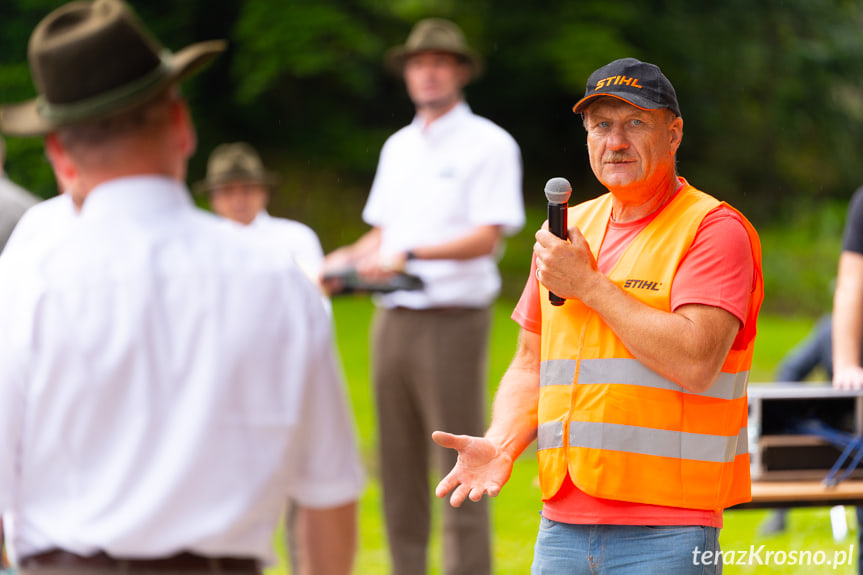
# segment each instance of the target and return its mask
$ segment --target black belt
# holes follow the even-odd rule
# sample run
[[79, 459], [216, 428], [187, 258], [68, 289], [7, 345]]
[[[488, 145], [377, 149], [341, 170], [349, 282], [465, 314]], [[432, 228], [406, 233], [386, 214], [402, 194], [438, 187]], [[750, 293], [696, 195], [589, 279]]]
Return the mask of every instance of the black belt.
[[89, 556], [83, 556], [59, 549], [54, 549], [23, 557], [20, 561], [20, 566], [25, 569], [55, 568], [60, 567], [127, 570], [221, 572], [227, 572], [257, 574], [261, 572], [255, 559], [232, 557], [209, 557], [186, 552], [168, 557], [149, 559], [128, 559], [116, 558], [102, 552]]

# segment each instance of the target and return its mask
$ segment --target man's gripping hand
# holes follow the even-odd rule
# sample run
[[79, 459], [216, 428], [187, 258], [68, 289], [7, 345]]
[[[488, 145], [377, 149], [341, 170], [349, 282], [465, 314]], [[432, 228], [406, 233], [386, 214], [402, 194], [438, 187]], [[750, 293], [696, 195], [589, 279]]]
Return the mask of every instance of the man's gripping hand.
[[433, 440], [441, 446], [458, 450], [457, 463], [447, 476], [439, 483], [435, 491], [436, 496], [442, 498], [452, 491], [450, 502], [453, 507], [460, 507], [466, 498], [478, 502], [484, 494], [495, 498], [511, 475], [513, 464], [513, 458], [488, 438], [463, 435], [456, 435], [436, 430], [432, 435]]

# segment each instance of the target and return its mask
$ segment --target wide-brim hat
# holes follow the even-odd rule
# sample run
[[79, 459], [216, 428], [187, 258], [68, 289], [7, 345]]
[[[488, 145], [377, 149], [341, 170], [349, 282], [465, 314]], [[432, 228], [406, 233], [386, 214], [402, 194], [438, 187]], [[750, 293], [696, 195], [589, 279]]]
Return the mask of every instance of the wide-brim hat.
[[384, 60], [391, 72], [398, 75], [402, 73], [405, 61], [411, 55], [422, 52], [442, 52], [454, 54], [460, 58], [470, 66], [472, 79], [478, 76], [484, 71], [483, 58], [468, 46], [462, 31], [454, 22], [439, 18], [429, 18], [420, 21], [415, 24], [404, 45], [397, 46], [390, 49], [385, 53]]
[[199, 69], [226, 48], [226, 42], [220, 40], [196, 43], [174, 53], [164, 49], [144, 27], [128, 5], [121, 0], [95, 0], [91, 2], [72, 2], [53, 11], [38, 24], [31, 36], [28, 47], [28, 58], [33, 81], [39, 95], [33, 100], [0, 107], [0, 130], [11, 135], [42, 135], [64, 127], [105, 118], [128, 110], [146, 102]]
[[236, 142], [219, 145], [212, 151], [208, 160], [206, 178], [193, 185], [193, 190], [197, 193], [209, 192], [214, 188], [230, 182], [248, 182], [264, 184], [272, 190], [280, 181], [276, 174], [265, 169], [260, 157], [252, 146], [244, 142]]
[[658, 66], [631, 58], [622, 58], [614, 61], [598, 69], [589, 77], [584, 96], [573, 108], [574, 113], [583, 113], [596, 98], [604, 96], [613, 97], [645, 110], [669, 109], [677, 116], [681, 115], [675, 91], [671, 83]]

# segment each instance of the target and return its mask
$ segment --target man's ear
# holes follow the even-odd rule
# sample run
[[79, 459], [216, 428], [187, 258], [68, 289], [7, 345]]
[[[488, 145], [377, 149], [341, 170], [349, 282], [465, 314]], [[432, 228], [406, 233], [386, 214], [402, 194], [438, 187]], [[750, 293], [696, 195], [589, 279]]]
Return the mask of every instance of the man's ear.
[[671, 139], [670, 144], [670, 149], [673, 156], [678, 149], [682, 141], [683, 129], [683, 120], [681, 117], [677, 116], [669, 122], [669, 130]]
[[60, 193], [70, 193], [74, 194], [78, 185], [78, 169], [71, 157], [59, 138], [56, 133], [50, 133], [45, 138], [45, 150], [55, 175]]
[[195, 128], [191, 117], [191, 113], [185, 101], [181, 98], [177, 97], [172, 100], [172, 106], [171, 117], [176, 129], [176, 133], [180, 139], [179, 143], [180, 149], [187, 159], [193, 156], [197, 147], [197, 137]]

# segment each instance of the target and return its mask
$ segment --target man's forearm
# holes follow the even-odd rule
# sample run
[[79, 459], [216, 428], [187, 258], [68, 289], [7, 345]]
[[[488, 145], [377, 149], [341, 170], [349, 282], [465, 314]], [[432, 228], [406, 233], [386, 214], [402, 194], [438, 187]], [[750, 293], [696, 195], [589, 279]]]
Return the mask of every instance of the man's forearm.
[[357, 544], [357, 506], [355, 501], [345, 505], [331, 508], [316, 508], [300, 507], [297, 519], [297, 537], [300, 550], [300, 575], [349, 575], [352, 570]]
[[834, 296], [833, 331], [833, 348], [834, 372], [847, 368], [860, 366], [860, 360], [861, 336], [863, 336], [863, 255], [844, 251], [840, 257], [836, 290]]
[[479, 226], [467, 234], [444, 243], [433, 245], [420, 246], [412, 250], [415, 256], [420, 259], [435, 260], [464, 260], [493, 254], [497, 246], [501, 236], [500, 226]]
[[382, 236], [382, 232], [380, 228], [374, 227], [362, 236], [352, 245], [352, 249], [356, 257], [365, 257], [371, 254], [378, 252], [380, 248]]
[[602, 275], [595, 288], [585, 300], [585, 304], [594, 309], [617, 335], [635, 357], [648, 367], [691, 391], [702, 392], [710, 387], [718, 375], [740, 327], [740, 321], [731, 313], [717, 307], [693, 304], [683, 306], [674, 312], [668, 312], [650, 307], [627, 294]]
[[353, 243], [341, 247], [327, 254], [324, 261], [324, 268], [328, 270], [333, 270], [345, 267], [355, 267], [362, 260], [377, 254], [380, 248], [381, 238], [381, 230], [378, 228], [372, 228]]
[[539, 397], [539, 335], [523, 330], [519, 336], [519, 344], [516, 356], [501, 381], [494, 402], [491, 424], [485, 436], [505, 452], [514, 461], [537, 436], [537, 412]]
[[627, 293], [600, 271], [589, 245], [577, 227], [569, 227], [570, 242], [563, 241], [544, 229], [536, 232], [537, 243], [534, 247], [538, 280], [550, 291], [567, 299], [577, 299], [596, 312], [634, 356], [647, 367], [693, 392], [702, 392], [711, 386], [717, 377], [740, 328], [740, 320], [728, 311], [717, 307], [697, 304], [684, 305], [672, 312], [654, 308]]

